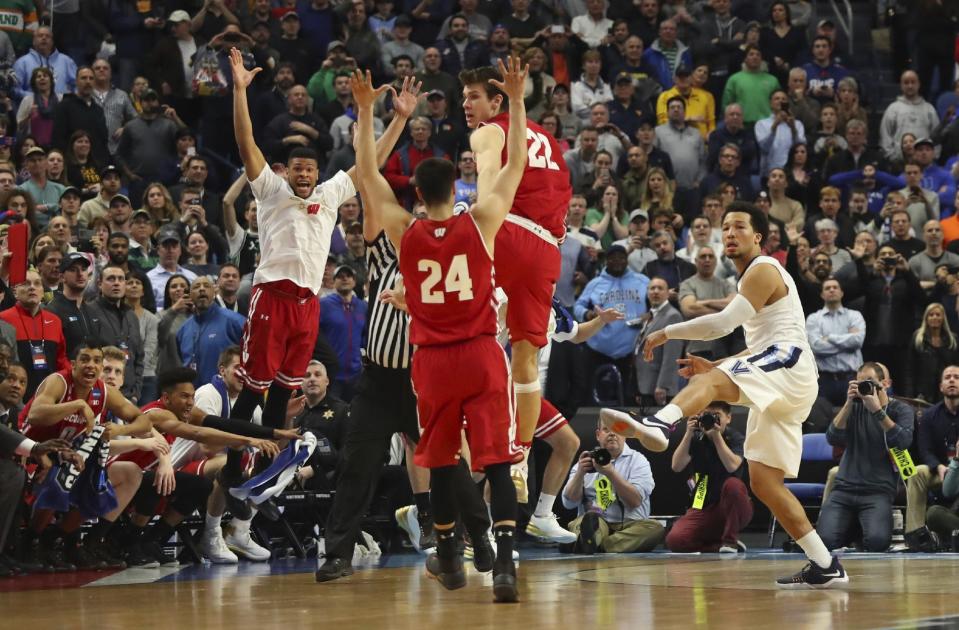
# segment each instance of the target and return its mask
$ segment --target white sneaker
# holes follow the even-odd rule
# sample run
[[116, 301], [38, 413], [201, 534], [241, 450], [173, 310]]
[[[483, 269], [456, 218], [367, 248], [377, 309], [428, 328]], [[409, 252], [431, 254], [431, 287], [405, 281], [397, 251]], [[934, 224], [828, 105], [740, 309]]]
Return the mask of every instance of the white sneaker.
[[[419, 518], [418, 510], [415, 504], [401, 507], [395, 511], [395, 517], [398, 524], [406, 533], [417, 552], [422, 553], [428, 553], [429, 550], [435, 548], [436, 542], [432, 530], [432, 522], [421, 524]], [[425, 527], [429, 528], [427, 531]]]
[[742, 541], [736, 540], [735, 545], [728, 543], [724, 543], [718, 550], [720, 554], [730, 554], [745, 553], [747, 549], [746, 545]]
[[253, 541], [250, 534], [249, 527], [231, 527], [228, 534], [225, 537], [224, 541], [228, 548], [237, 554], [249, 560], [257, 562], [268, 561], [271, 556], [271, 552]]
[[528, 478], [528, 461], [525, 457], [521, 464], [512, 464], [510, 470], [510, 475], [514, 485], [516, 488], [517, 502], [521, 504], [525, 504], [529, 501], [527, 480]]
[[600, 419], [605, 427], [614, 433], [628, 438], [633, 437], [637, 438], [644, 447], [654, 452], [661, 452], [667, 449], [669, 442], [669, 435], [673, 426], [653, 416], [639, 417], [629, 413], [609, 408], [602, 408], [600, 412]]
[[218, 527], [213, 529], [208, 529], [204, 532], [201, 543], [201, 550], [202, 554], [215, 564], [234, 564], [238, 562], [238, 558], [226, 545], [221, 528]]
[[546, 516], [536, 516], [535, 514], [531, 517], [526, 529], [526, 533], [534, 536], [558, 543], [572, 543], [576, 541], [577, 535], [565, 529], [559, 525], [558, 520], [555, 514], [551, 513]]

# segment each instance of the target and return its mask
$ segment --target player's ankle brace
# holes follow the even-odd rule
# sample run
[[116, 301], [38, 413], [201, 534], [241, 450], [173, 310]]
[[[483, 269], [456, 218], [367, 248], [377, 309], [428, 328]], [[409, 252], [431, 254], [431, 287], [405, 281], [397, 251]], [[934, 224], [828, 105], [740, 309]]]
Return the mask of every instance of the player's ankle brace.
[[538, 379], [532, 382], [526, 383], [513, 382], [514, 393], [519, 394], [534, 394], [541, 391], [541, 384]]

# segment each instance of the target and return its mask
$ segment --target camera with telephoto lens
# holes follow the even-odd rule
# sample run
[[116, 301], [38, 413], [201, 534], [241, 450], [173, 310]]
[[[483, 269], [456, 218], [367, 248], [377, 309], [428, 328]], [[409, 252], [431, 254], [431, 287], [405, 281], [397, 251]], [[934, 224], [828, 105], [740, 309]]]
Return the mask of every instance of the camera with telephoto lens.
[[594, 465], [601, 466], [607, 466], [611, 461], [611, 455], [609, 451], [602, 447], [597, 447], [587, 453], [592, 460]]
[[700, 415], [698, 422], [703, 431], [708, 431], [714, 428], [718, 424], [719, 420], [718, 416], [716, 414], [709, 412], [705, 412]]
[[861, 381], [856, 383], [857, 389], [860, 396], [866, 396], [873, 395], [876, 389], [875, 384], [871, 381], [865, 380], [867, 381]]

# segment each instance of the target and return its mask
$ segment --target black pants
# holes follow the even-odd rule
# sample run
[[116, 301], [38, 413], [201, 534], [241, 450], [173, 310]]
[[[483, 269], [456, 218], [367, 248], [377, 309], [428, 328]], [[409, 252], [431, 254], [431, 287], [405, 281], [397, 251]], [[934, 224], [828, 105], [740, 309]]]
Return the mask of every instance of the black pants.
[[[213, 487], [212, 481], [204, 477], [178, 471], [175, 474], [175, 488], [172, 494], [168, 497], [167, 505], [186, 517], [204, 506]], [[140, 486], [132, 501], [135, 509], [138, 514], [151, 517], [156, 513], [157, 507], [162, 497], [158, 493], [154, 484], [156, 475], [155, 469], [144, 472]]]
[[0, 459], [0, 553], [2, 553], [8, 532], [20, 507], [25, 479], [25, 471], [19, 464], [10, 459]]
[[583, 346], [571, 343], [560, 343], [552, 342], [546, 387], [544, 395], [566, 418], [574, 418], [581, 401], [591, 400], [590, 378], [587, 374], [584, 359], [584, 350]]

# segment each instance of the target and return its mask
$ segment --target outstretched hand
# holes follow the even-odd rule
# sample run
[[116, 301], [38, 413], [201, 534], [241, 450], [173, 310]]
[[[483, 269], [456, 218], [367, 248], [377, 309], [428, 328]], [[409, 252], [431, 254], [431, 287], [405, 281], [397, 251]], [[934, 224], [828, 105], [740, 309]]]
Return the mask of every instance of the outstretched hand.
[[378, 97], [385, 91], [392, 88], [388, 85], [384, 85], [374, 89], [372, 82], [371, 74], [369, 70], [365, 71], [355, 70], [350, 78], [350, 81], [353, 98], [358, 110], [362, 108], [371, 108]]
[[529, 70], [528, 64], [522, 64], [519, 57], [509, 56], [505, 66], [501, 58], [498, 61], [498, 69], [504, 80], [489, 79], [489, 83], [506, 94], [510, 101], [513, 102], [517, 99], [522, 99], [525, 88], [525, 83]]
[[678, 372], [681, 377], [688, 379], [697, 374], [702, 374], [710, 371], [715, 367], [713, 362], [693, 354], [687, 354], [686, 358], [677, 359], [677, 364], [680, 366]]
[[393, 107], [396, 114], [403, 118], [410, 118], [413, 114], [418, 102], [422, 85], [422, 81], [416, 81], [414, 77], [405, 77], [401, 90], [398, 94], [393, 86], [389, 86], [393, 100]]
[[596, 317], [605, 324], [624, 319], [624, 314], [615, 308], [596, 308]]
[[668, 339], [664, 330], [660, 329], [653, 332], [647, 337], [644, 343], [643, 350], [644, 360], [648, 362], [653, 361], [653, 351], [658, 347], [666, 343]]
[[234, 84], [234, 88], [245, 90], [252, 82], [254, 78], [263, 68], [256, 67], [251, 70], [247, 70], [244, 65], [242, 55], [237, 48], [233, 47], [230, 51], [230, 63], [233, 75]]

